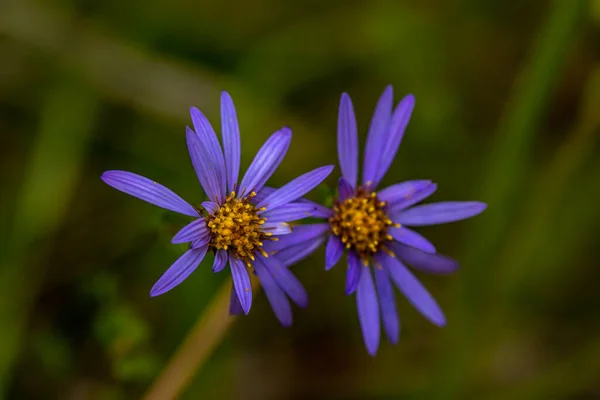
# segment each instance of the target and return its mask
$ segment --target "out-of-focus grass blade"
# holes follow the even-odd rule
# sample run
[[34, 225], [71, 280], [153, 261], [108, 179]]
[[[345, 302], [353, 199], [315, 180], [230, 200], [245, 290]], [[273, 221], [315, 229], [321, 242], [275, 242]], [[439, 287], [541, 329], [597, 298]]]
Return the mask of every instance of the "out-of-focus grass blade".
[[[506, 334], [504, 330], [498, 330], [498, 326], [510, 326], [511, 331], [519, 331], [528, 329], [526, 325], [531, 324], [526, 315], [512, 315], [518, 308], [514, 298], [522, 298], [518, 293], [524, 293], [525, 288], [536, 288], [535, 282], [543, 282], [543, 288], [560, 284], [559, 280], [566, 274], [577, 273], [576, 266], [564, 267], [569, 265], [562, 254], [569, 254], [579, 242], [567, 239], [561, 240], [561, 236], [569, 236], [568, 232], [557, 229], [556, 216], [570, 209], [573, 194], [581, 191], [568, 191], [584, 164], [593, 157], [594, 145], [600, 125], [600, 114], [596, 111], [600, 101], [600, 70], [596, 70], [589, 79], [579, 119], [567, 141], [558, 150], [550, 165], [544, 168], [544, 172], [531, 190], [531, 195], [526, 198], [523, 213], [493, 267], [501, 272], [495, 282], [493, 289], [495, 303], [487, 309], [486, 314], [481, 316], [480, 337], [471, 347], [475, 354], [472, 358], [477, 359], [482, 355], [494, 353]], [[544, 263], [544, 256], [551, 245], [555, 257], [565, 260], [560, 264], [560, 270], [555, 263], [554, 268], [547, 268], [554, 263]], [[533, 380], [531, 390], [524, 384], [516, 393], [553, 393], [545, 389]], [[588, 203], [586, 209], [577, 209], [578, 213], [586, 215], [589, 220], [597, 219], [597, 203]], [[583, 185], [592, 187], [597, 179], [593, 176]], [[578, 355], [577, 364], [590, 362]], [[573, 365], [561, 365], [560, 370], [571, 369]], [[561, 390], [569, 390], [569, 386], [561, 382]], [[548, 398], [540, 394], [536, 394], [534, 398]], [[529, 294], [534, 297], [537, 291], [533, 290]], [[580, 235], [578, 226], [574, 230]], [[521, 398], [532, 398], [524, 394]], [[570, 372], [568, 376], [578, 376]], [[599, 348], [595, 342], [592, 347]], [[578, 204], [586, 204], [578, 200]]]
[[528, 277], [544, 273], [544, 266], [536, 262], [536, 254], [543, 251], [543, 245], [551, 236], [555, 236], [557, 232], [553, 228], [553, 216], [560, 212], [561, 206], [568, 206], [569, 196], [565, 189], [585, 162], [591, 157], [594, 150], [593, 144], [600, 125], [600, 114], [597, 109], [600, 104], [600, 69], [593, 73], [588, 83], [586, 95], [579, 120], [572, 134], [560, 148], [541, 178], [533, 188], [532, 195], [527, 199], [522, 219], [518, 222], [507, 243], [505, 252], [499, 259], [500, 279], [496, 281], [494, 293], [498, 299], [508, 299], [508, 293], [512, 287], [517, 287]]
[[18, 353], [29, 308], [45, 271], [32, 267], [32, 261], [49, 248], [45, 241], [60, 224], [68, 209], [81, 169], [89, 141], [98, 100], [87, 88], [73, 81], [59, 79], [54, 87], [49, 89], [41, 110], [39, 132], [33, 143], [31, 156], [12, 219], [12, 228], [8, 236], [9, 242], [0, 256], [0, 292], [6, 301], [0, 302], [0, 336], [0, 396], [7, 391], [11, 365]]
[[520, 195], [524, 190], [528, 164], [538, 128], [544, 116], [554, 88], [566, 59], [566, 55], [582, 25], [587, 7], [587, 0], [577, 0], [569, 1], [555, 0], [550, 15], [532, 48], [530, 59], [516, 80], [513, 93], [507, 103], [507, 108], [492, 146], [488, 164], [483, 169], [482, 184], [475, 197], [479, 200], [488, 202], [489, 207], [481, 217], [474, 220], [467, 241], [469, 250], [465, 261], [471, 267], [468, 274], [464, 275], [466, 296], [463, 306], [472, 310], [482, 303], [476, 300], [485, 291], [485, 281], [489, 281], [489, 269], [484, 266], [495, 257], [496, 252], [510, 229], [511, 218], [521, 201]]
[[434, 398], [452, 399], [463, 389], [463, 385], [472, 374], [477, 359], [472, 341], [478, 338], [475, 328], [480, 311], [488, 304], [487, 297], [489, 287], [495, 283], [494, 271], [491, 266], [504, 239], [509, 233], [511, 219], [519, 202], [518, 195], [523, 191], [525, 175], [536, 132], [550, 99], [554, 85], [565, 62], [565, 56], [569, 50], [575, 36], [581, 27], [587, 8], [587, 0], [575, 0], [569, 1], [555, 0], [548, 18], [540, 30], [539, 36], [533, 44], [530, 58], [516, 81], [491, 149], [488, 164], [483, 168], [482, 183], [474, 198], [489, 203], [488, 209], [471, 224], [470, 234], [466, 239], [468, 251], [463, 259], [467, 273], [462, 274], [457, 304], [453, 307], [456, 311], [452, 317], [463, 329], [454, 331], [450, 336], [448, 350], [440, 356], [441, 362], [439, 366], [440, 378], [437, 386], [433, 390]]

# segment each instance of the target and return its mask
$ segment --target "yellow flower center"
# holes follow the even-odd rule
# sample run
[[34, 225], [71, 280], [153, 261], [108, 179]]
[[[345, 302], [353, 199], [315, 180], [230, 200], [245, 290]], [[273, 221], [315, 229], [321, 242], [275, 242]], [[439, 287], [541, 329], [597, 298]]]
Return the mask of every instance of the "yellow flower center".
[[387, 231], [390, 226], [399, 227], [390, 220], [384, 210], [385, 202], [379, 201], [375, 192], [370, 193], [363, 188], [358, 188], [353, 196], [341, 202], [337, 201], [333, 208], [333, 215], [329, 220], [332, 233], [340, 238], [345, 247], [354, 250], [366, 266], [371, 257], [380, 250], [390, 252], [384, 245], [385, 241], [393, 240]]
[[268, 258], [268, 254], [262, 248], [264, 240], [273, 240], [277, 238], [269, 238], [273, 234], [261, 231], [261, 227], [267, 219], [258, 215], [259, 210], [264, 212], [265, 208], [258, 209], [249, 201], [257, 194], [253, 192], [245, 198], [236, 198], [235, 192], [231, 192], [219, 209], [213, 213], [205, 217], [207, 225], [211, 232], [211, 239], [209, 246], [216, 250], [222, 249], [230, 251], [237, 257], [245, 261], [248, 266], [250, 266], [250, 260], [254, 260], [254, 255], [257, 251]]

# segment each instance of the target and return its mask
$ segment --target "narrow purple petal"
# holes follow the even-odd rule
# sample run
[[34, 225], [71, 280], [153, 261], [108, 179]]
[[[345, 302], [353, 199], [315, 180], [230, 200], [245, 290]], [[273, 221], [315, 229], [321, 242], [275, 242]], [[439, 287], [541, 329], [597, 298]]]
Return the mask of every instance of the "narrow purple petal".
[[413, 95], [408, 95], [400, 101], [393, 114], [392, 117], [384, 144], [381, 148], [382, 153], [379, 158], [377, 170], [372, 187], [374, 189], [384, 176], [394, 159], [404, 134], [405, 129], [410, 119], [411, 114], [414, 107], [415, 100]]
[[421, 226], [441, 224], [458, 221], [472, 217], [479, 214], [485, 210], [487, 206], [484, 202], [469, 201], [467, 202], [441, 202], [422, 205], [411, 208], [400, 213], [397, 219], [399, 223], [411, 226]]
[[435, 300], [431, 295], [405, 266], [397, 259], [386, 255], [383, 258], [383, 264], [392, 279], [398, 288], [415, 308], [426, 318], [435, 325], [440, 326], [445, 325], [446, 321], [444, 314]]
[[258, 152], [244, 176], [240, 185], [241, 194], [246, 195], [253, 191], [257, 192], [261, 190], [266, 181], [270, 178], [283, 159], [287, 151], [291, 141], [292, 133], [289, 128], [285, 127], [271, 135]]
[[333, 216], [333, 211], [330, 209], [315, 202], [303, 198], [298, 200], [298, 202], [310, 204], [315, 207], [315, 210], [311, 216], [311, 217], [316, 218], [323, 218], [327, 219]]
[[209, 232], [206, 233], [208, 234], [203, 235], [198, 239], [197, 240], [193, 240], [191, 244], [191, 249], [197, 249], [203, 247], [209, 243], [211, 238], [211, 236]]
[[194, 217], [198, 217], [198, 212], [188, 203], [179, 196], [169, 189], [158, 183], [142, 176], [127, 171], [111, 170], [103, 173], [101, 178], [105, 183], [118, 190], [157, 206], [186, 215]]
[[331, 165], [315, 169], [296, 178], [285, 185], [278, 189], [262, 201], [257, 206], [258, 208], [265, 207], [268, 209], [275, 209], [299, 198], [319, 185], [332, 171], [334, 167]]
[[213, 264], [213, 268], [212, 269], [214, 273], [217, 273], [223, 270], [227, 263], [228, 259], [228, 254], [226, 250], [220, 249], [216, 251]]
[[271, 306], [277, 318], [283, 326], [288, 327], [293, 323], [291, 307], [286, 295], [276, 282], [266, 267], [261, 261], [254, 264], [255, 270]]
[[418, 233], [403, 226], [399, 228], [389, 228], [388, 233], [396, 240], [409, 246], [414, 247], [423, 251], [430, 253], [435, 253], [436, 251], [435, 246], [428, 240], [424, 237]]
[[240, 166], [240, 154], [241, 150], [240, 139], [240, 132], [235, 107], [231, 97], [227, 92], [223, 91], [221, 95], [221, 112], [222, 136], [227, 176], [228, 192], [233, 191], [237, 183]]
[[199, 218], [185, 226], [172, 238], [171, 242], [174, 244], [185, 243], [190, 242], [201, 239], [209, 234], [209, 230], [204, 219], [203, 218]]
[[266, 258], [260, 255], [256, 258], [262, 262], [281, 289], [287, 294], [291, 300], [299, 306], [305, 308], [308, 304], [308, 295], [304, 287], [292, 272], [282, 264], [277, 257], [270, 257]]
[[416, 193], [421, 191], [432, 184], [432, 180], [413, 180], [395, 184], [390, 186], [377, 192], [377, 196], [380, 201], [386, 202], [388, 207], [392, 207], [402, 201], [411, 199]]
[[344, 245], [338, 237], [334, 235], [330, 235], [326, 245], [325, 252], [325, 270], [329, 270], [337, 264], [343, 254], [344, 250]]
[[381, 154], [381, 150], [386, 137], [387, 129], [391, 119], [393, 102], [393, 90], [391, 85], [388, 85], [383, 92], [379, 99], [372, 117], [370, 124], [364, 155], [363, 184], [374, 181], [376, 177], [377, 168]]
[[265, 222], [261, 227], [262, 232], [270, 233], [273, 235], [284, 235], [291, 234], [292, 230], [289, 224], [284, 222]]
[[389, 245], [398, 258], [409, 264], [414, 268], [426, 272], [436, 274], [447, 274], [455, 272], [459, 268], [459, 263], [455, 260], [447, 256], [437, 253], [433, 253], [425, 252], [417, 248], [395, 241], [389, 243]]
[[356, 187], [358, 168], [358, 147], [357, 126], [356, 119], [351, 100], [347, 93], [343, 93], [341, 96], [338, 117], [337, 142], [338, 156], [342, 175], [353, 188]]
[[236, 292], [235, 289], [232, 284], [231, 294], [230, 296], [229, 315], [240, 315], [244, 313], [244, 311], [242, 307]]
[[257, 194], [252, 200], [253, 203], [257, 204], [259, 203], [266, 198], [271, 194], [277, 190], [278, 189], [268, 186], [263, 186], [257, 193]]
[[354, 195], [354, 189], [346, 179], [342, 177], [341, 179], [340, 177], [338, 184], [338, 188], [339, 200], [342, 201], [346, 200]]
[[411, 196], [405, 198], [405, 199], [395, 202], [392, 206], [388, 206], [387, 209], [388, 214], [393, 220], [403, 212], [407, 208], [421, 201], [430, 196], [435, 192], [437, 188], [437, 184], [433, 183], [416, 192]]
[[[315, 218], [330, 218], [333, 213], [330, 209], [317, 203], [306, 199], [302, 198], [297, 200], [298, 202], [303, 203], [310, 204], [315, 207], [315, 211], [311, 216]], [[263, 187], [257, 194], [253, 199], [253, 203], [258, 204], [278, 189], [266, 186]]]
[[288, 267], [294, 264], [308, 256], [313, 253], [316, 249], [322, 245], [325, 240], [326, 236], [324, 235], [311, 240], [287, 247], [285, 249], [274, 251], [272, 256], [276, 257], [282, 262], [284, 266]]
[[379, 345], [380, 335], [379, 309], [377, 296], [369, 268], [365, 268], [360, 275], [360, 280], [357, 289], [356, 297], [358, 314], [364, 342], [370, 355], [375, 356]]
[[244, 313], [247, 314], [250, 310], [252, 302], [252, 289], [245, 263], [237, 258], [233, 256], [229, 258], [229, 262], [235, 289]]
[[177, 260], [172, 265], [159, 279], [152, 288], [149, 295], [153, 297], [163, 294], [172, 289], [184, 281], [197, 267], [205, 256], [208, 247], [206, 246], [196, 249], [191, 249], [186, 252]]
[[216, 203], [208, 201], [204, 201], [206, 202], [202, 202], [202, 205], [205, 210], [210, 214], [212, 214], [219, 210], [220, 206]]
[[361, 260], [354, 251], [348, 251], [348, 267], [346, 277], [346, 281], [345, 294], [348, 295], [352, 294], [356, 290], [362, 273], [368, 269], [368, 266], [364, 266]]
[[375, 277], [375, 282], [379, 299], [379, 303], [381, 311], [384, 329], [389, 340], [392, 344], [396, 344], [399, 340], [400, 326], [400, 322], [395, 303], [393, 288], [387, 271], [379, 266], [374, 269]]
[[313, 205], [308, 203], [292, 202], [274, 209], [267, 211], [261, 215], [266, 218], [268, 222], [288, 222], [310, 217], [318, 210]]
[[186, 137], [188, 149], [193, 167], [204, 190], [209, 198], [212, 202], [219, 203], [220, 195], [219, 180], [215, 164], [211, 160], [204, 145], [197, 134], [188, 127], [186, 127]]
[[194, 129], [201, 141], [212, 164], [214, 165], [217, 178], [217, 183], [219, 190], [219, 198], [221, 199], [226, 196], [226, 174], [225, 163], [222, 150], [215, 132], [212, 126], [206, 117], [196, 107], [191, 107], [190, 112], [194, 128]]
[[267, 242], [264, 247], [266, 251], [282, 250], [288, 247], [316, 239], [326, 234], [329, 230], [329, 223], [322, 223], [320, 224], [308, 224], [295, 226], [292, 233], [279, 237], [277, 242]]

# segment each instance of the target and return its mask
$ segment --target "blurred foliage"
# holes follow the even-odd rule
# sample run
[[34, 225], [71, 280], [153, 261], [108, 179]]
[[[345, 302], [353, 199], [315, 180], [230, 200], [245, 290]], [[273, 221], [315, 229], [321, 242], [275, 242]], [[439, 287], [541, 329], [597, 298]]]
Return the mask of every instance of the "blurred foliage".
[[[370, 358], [363, 347], [353, 299], [343, 295], [344, 269], [323, 272], [323, 250], [294, 268], [311, 295], [311, 307], [296, 311], [292, 329], [280, 328], [263, 296], [258, 294], [250, 316], [240, 318], [194, 379], [183, 398], [238, 399], [331, 398], [600, 399], [600, 271], [596, 258], [600, 220], [600, 163], [598, 137], [600, 118], [600, 1], [568, 0], [514, 2], [465, 0], [283, 2], [271, 0], [217, 2], [165, 1], [160, 2], [0, 0], [0, 394], [10, 399], [128, 399], [141, 397], [227, 277], [210, 272], [211, 257], [181, 286], [158, 299], [147, 296], [151, 285], [184, 249], [170, 244], [170, 238], [187, 219], [145, 204], [107, 187], [98, 178], [105, 169], [126, 169], [154, 178], [196, 204], [204, 199], [187, 155], [184, 138], [189, 106], [199, 106], [218, 127], [219, 90], [229, 90], [236, 104], [242, 132], [242, 165], [247, 165], [268, 134], [287, 124], [295, 136], [287, 156], [271, 183], [275, 186], [319, 165], [335, 162], [337, 103], [342, 90], [351, 94], [363, 140], [378, 96], [386, 84], [393, 83], [397, 98], [411, 91], [418, 101], [401, 149], [384, 183], [427, 177], [440, 184], [434, 200], [481, 200], [490, 204], [485, 214], [471, 221], [422, 230], [442, 251], [464, 262], [461, 272], [451, 277], [419, 276], [445, 309], [450, 324], [442, 330], [433, 328], [403, 300], [397, 301], [402, 320], [402, 339], [396, 347], [383, 342], [377, 358]], [[333, 176], [310, 196], [326, 201], [337, 178]]]

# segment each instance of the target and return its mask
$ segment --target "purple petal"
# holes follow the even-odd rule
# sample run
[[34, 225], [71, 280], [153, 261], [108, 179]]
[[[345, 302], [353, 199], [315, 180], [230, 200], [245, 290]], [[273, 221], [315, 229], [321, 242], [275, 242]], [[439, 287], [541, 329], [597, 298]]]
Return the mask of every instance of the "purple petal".
[[369, 268], [366, 268], [360, 275], [360, 279], [357, 290], [356, 297], [358, 314], [364, 342], [370, 355], [375, 356], [379, 345], [380, 334], [379, 310], [377, 297], [373, 282]]
[[327, 219], [331, 217], [333, 214], [332, 210], [313, 201], [303, 198], [299, 198], [301, 199], [297, 199], [297, 202], [306, 204], [310, 204], [315, 209], [311, 215], [311, 217], [316, 218], [323, 218]]
[[407, 245], [421, 250], [427, 252], [432, 253], [436, 252], [435, 246], [424, 237], [418, 233], [410, 229], [404, 227], [396, 228], [393, 227], [388, 229], [388, 233], [396, 240]]
[[358, 147], [357, 126], [356, 119], [351, 100], [347, 93], [343, 93], [341, 96], [338, 117], [337, 142], [338, 156], [342, 175], [353, 188], [356, 187], [358, 168]]
[[386, 202], [388, 207], [392, 207], [402, 201], [411, 199], [416, 193], [421, 191], [431, 185], [433, 181], [427, 180], [412, 180], [396, 184], [390, 186], [377, 192], [377, 196], [380, 201]]
[[211, 238], [211, 236], [208, 231], [207, 234], [206, 234], [202, 236], [198, 239], [197, 240], [193, 240], [191, 244], [191, 249], [197, 249], [203, 247], [209, 243]]
[[284, 127], [279, 131], [275, 132], [263, 145], [256, 155], [253, 161], [243, 177], [240, 187], [242, 196], [254, 191], [259, 192], [265, 183], [275, 171], [283, 159], [288, 149], [292, 135], [290, 128]]
[[235, 108], [231, 97], [227, 92], [223, 91], [221, 95], [221, 112], [222, 136], [227, 176], [228, 192], [233, 191], [237, 183], [240, 166], [240, 132]]
[[286, 327], [290, 326], [292, 323], [292, 313], [290, 304], [285, 294], [276, 282], [266, 267], [261, 261], [254, 264], [256, 274], [259, 279], [267, 297], [276, 316], [282, 325]]
[[415, 98], [411, 95], [406, 95], [400, 102], [393, 113], [387, 134], [384, 144], [380, 149], [382, 152], [379, 159], [377, 169], [372, 187], [374, 189], [384, 176], [391, 164], [396, 154], [408, 123], [414, 106]]
[[277, 242], [267, 242], [264, 247], [266, 251], [281, 250], [291, 246], [317, 239], [321, 236], [325, 235], [329, 230], [329, 224], [325, 223], [319, 224], [296, 225], [292, 233], [279, 237]]
[[184, 281], [197, 267], [205, 256], [208, 246], [197, 249], [191, 249], [186, 252], [177, 260], [171, 266], [159, 279], [152, 288], [149, 295], [153, 297], [163, 294], [172, 289]]
[[352, 294], [357, 288], [360, 278], [363, 273], [365, 269], [364, 273], [368, 272], [368, 267], [363, 265], [360, 258], [356, 254], [354, 251], [348, 251], [348, 268], [346, 278], [346, 283], [345, 294], [348, 295]]
[[348, 182], [345, 178], [340, 178], [339, 180], [338, 187], [339, 201], [343, 201], [353, 196], [354, 194], [354, 190], [352, 186]]
[[308, 203], [292, 202], [272, 210], [269, 210], [261, 215], [266, 218], [268, 222], [288, 222], [310, 217], [316, 212], [316, 207]]
[[186, 127], [186, 137], [188, 149], [193, 166], [200, 182], [204, 190], [212, 202], [219, 203], [218, 199], [220, 198], [219, 180], [215, 166], [207, 152], [204, 145], [197, 134], [188, 127]]
[[263, 186], [257, 193], [257, 194], [252, 200], [253, 203], [257, 204], [259, 203], [266, 198], [278, 189], [271, 187], [267, 186]]
[[229, 311], [229, 315], [240, 315], [244, 313], [244, 311], [241, 305], [238, 297], [232, 284], [232, 286], [230, 300]]
[[219, 210], [220, 206], [216, 203], [208, 201], [204, 201], [206, 202], [202, 202], [202, 205], [205, 210], [210, 214], [212, 214]]
[[310, 204], [315, 207], [315, 211], [312, 213], [311, 217], [316, 218], [323, 218], [327, 219], [330, 218], [333, 214], [332, 210], [326, 207], [312, 201], [303, 198], [298, 200], [298, 202]]
[[459, 268], [459, 263], [455, 260], [447, 256], [437, 253], [431, 253], [425, 252], [417, 248], [406, 245], [396, 241], [392, 241], [389, 245], [396, 256], [414, 268], [426, 272], [436, 274], [447, 274], [455, 272]]
[[325, 254], [325, 270], [329, 270], [336, 265], [343, 254], [344, 250], [344, 245], [338, 237], [334, 235], [330, 235], [326, 245]]
[[377, 104], [371, 120], [364, 154], [363, 185], [375, 180], [383, 143], [386, 137], [387, 129], [391, 119], [393, 102], [393, 90], [391, 85], [388, 85], [383, 92]]
[[198, 212], [188, 203], [169, 189], [145, 177], [130, 172], [114, 170], [107, 171], [102, 174], [101, 178], [105, 183], [118, 190], [157, 206], [186, 215], [194, 217], [198, 217]]
[[393, 288], [386, 270], [380, 267], [376, 267], [374, 270], [376, 287], [379, 298], [379, 303], [381, 311], [384, 329], [389, 340], [392, 344], [396, 344], [399, 340], [400, 322], [395, 303]]
[[273, 235], [286, 235], [292, 232], [290, 225], [284, 222], [265, 222], [261, 227], [262, 232], [270, 233]]
[[471, 201], [469, 202], [441, 202], [428, 204], [414, 207], [404, 211], [399, 214], [397, 219], [399, 223], [411, 226], [420, 226], [433, 225], [453, 222], [469, 218], [479, 214], [485, 210], [487, 206], [485, 203]]
[[321, 237], [294, 245], [287, 247], [284, 249], [273, 252], [274, 256], [278, 258], [282, 262], [284, 266], [288, 267], [294, 264], [308, 256], [313, 253], [316, 249], [322, 245], [325, 240], [325, 235], [321, 236]]
[[256, 258], [262, 262], [281, 289], [287, 294], [291, 300], [299, 306], [305, 308], [308, 304], [308, 295], [304, 287], [292, 272], [287, 268], [275, 257], [270, 257], [266, 258], [261, 255]]
[[412, 195], [402, 200], [397, 201], [391, 206], [387, 206], [387, 213], [393, 220], [397, 217], [407, 208], [423, 200], [431, 195], [435, 192], [437, 188], [437, 184], [433, 183], [416, 192]]
[[222, 249], [219, 249], [215, 254], [212, 271], [213, 270], [214, 273], [217, 273], [223, 270], [228, 260], [228, 252]]
[[265, 207], [268, 209], [274, 209], [297, 199], [316, 187], [331, 173], [334, 167], [331, 165], [329, 166], [325, 166], [315, 169], [296, 178], [285, 185], [278, 189], [266, 198], [256, 205], [258, 208]]
[[383, 258], [383, 264], [392, 279], [398, 288], [418, 311], [431, 322], [438, 326], [443, 326], [446, 322], [444, 315], [436, 301], [422, 285], [402, 263], [397, 259], [386, 255]]
[[209, 230], [204, 219], [203, 218], [199, 218], [185, 226], [172, 238], [171, 242], [174, 244], [185, 243], [194, 241], [199, 240], [209, 235]]
[[219, 190], [219, 198], [221, 199], [226, 196], [226, 176], [225, 163], [222, 150], [215, 132], [212, 126], [206, 117], [196, 108], [192, 107], [190, 111], [194, 129], [201, 141], [211, 162], [215, 167], [217, 179], [217, 183]]
[[252, 289], [245, 263], [237, 258], [233, 256], [229, 258], [229, 262], [235, 289], [244, 313], [247, 314], [250, 310], [252, 302]]
[[[328, 208], [312, 201], [302, 198], [297, 200], [298, 202], [307, 204], [311, 204], [316, 209], [311, 216], [315, 218], [330, 218], [332, 215], [332, 211]], [[264, 186], [257, 194], [253, 199], [253, 203], [257, 204], [261, 202], [271, 194], [277, 190], [277, 189], [268, 186]]]

